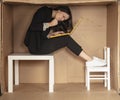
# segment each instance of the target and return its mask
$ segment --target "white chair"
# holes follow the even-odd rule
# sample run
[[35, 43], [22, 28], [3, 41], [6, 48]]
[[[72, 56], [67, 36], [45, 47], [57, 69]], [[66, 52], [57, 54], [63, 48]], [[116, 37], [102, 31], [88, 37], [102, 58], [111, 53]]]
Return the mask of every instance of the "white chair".
[[[108, 88], [106, 89], [110, 90], [111, 86], [110, 88], [110, 48], [109, 47], [105, 47], [104, 50], [104, 60], [106, 61], [107, 65], [105, 66], [99, 66], [101, 67], [95, 66], [91, 66], [93, 67], [88, 66], [88, 68], [86, 65], [86, 85], [88, 92], [90, 89], [90, 80], [104, 80], [104, 86]], [[101, 74], [101, 72], [103, 73], [105, 74]], [[99, 73], [96, 73], [97, 72]]]

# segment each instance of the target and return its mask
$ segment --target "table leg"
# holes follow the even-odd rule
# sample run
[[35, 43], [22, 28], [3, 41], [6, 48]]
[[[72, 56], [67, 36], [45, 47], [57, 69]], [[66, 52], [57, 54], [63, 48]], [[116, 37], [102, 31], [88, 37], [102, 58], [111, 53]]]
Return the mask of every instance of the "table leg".
[[8, 57], [8, 92], [11, 93], [13, 92], [13, 60]]
[[19, 85], [19, 61], [17, 60], [15, 60], [15, 85]]
[[54, 58], [51, 58], [49, 61], [49, 92], [54, 92]]

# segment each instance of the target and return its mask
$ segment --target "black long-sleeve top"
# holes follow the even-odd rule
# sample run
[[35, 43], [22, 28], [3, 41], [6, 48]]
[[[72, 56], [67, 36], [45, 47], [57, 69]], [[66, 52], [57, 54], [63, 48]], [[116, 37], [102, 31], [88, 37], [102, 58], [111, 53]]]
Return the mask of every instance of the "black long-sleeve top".
[[50, 31], [50, 28], [49, 28], [44, 31], [43, 30], [43, 23], [50, 22], [52, 19], [52, 9], [46, 6], [42, 6], [44, 7], [39, 8], [34, 15], [31, 23], [27, 31], [26, 36], [24, 42], [26, 46], [27, 46], [31, 53], [32, 52], [37, 52], [39, 50], [42, 43], [45, 39], [48, 39], [47, 36]]

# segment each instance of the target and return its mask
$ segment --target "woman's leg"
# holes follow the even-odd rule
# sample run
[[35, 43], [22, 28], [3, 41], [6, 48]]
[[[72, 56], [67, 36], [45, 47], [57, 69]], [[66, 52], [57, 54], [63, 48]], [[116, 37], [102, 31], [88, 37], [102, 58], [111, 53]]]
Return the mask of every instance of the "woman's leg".
[[82, 57], [84, 60], [89, 61], [93, 59], [83, 51], [80, 45], [69, 36], [64, 36], [60, 37], [51, 39], [45, 40], [41, 46], [41, 48], [39, 52], [37, 53], [42, 54], [47, 54], [55, 51], [61, 48], [65, 47], [69, 48], [72, 52], [78, 56]]
[[37, 53], [40, 54], [48, 54], [53, 52], [61, 48], [66, 47], [72, 51], [72, 52], [78, 56], [79, 56], [79, 55], [82, 50], [81, 46], [77, 43], [69, 36], [61, 36], [63, 37], [51, 38], [53, 39], [44, 40], [41, 45], [40, 48]]
[[93, 59], [83, 51], [80, 51], [82, 52], [78, 55], [87, 61], [92, 61]]
[[86, 64], [88, 66], [99, 66], [107, 64], [103, 62], [102, 63], [99, 59], [99, 61], [95, 59], [93, 59], [88, 55], [84, 52], [80, 45], [69, 36], [64, 36], [55, 38], [52, 39], [44, 40], [40, 46], [40, 48], [35, 52], [33, 53], [36, 54], [48, 54], [53, 52], [61, 48], [66, 47], [70, 49], [74, 54], [81, 57], [85, 60], [87, 61]]

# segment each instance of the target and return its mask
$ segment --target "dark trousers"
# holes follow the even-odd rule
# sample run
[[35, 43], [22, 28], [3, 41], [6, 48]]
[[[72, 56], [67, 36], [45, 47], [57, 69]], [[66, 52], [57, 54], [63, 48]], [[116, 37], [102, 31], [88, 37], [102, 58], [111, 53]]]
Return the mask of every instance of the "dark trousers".
[[42, 43], [40, 47], [40, 50], [39, 50], [35, 53], [32, 54], [48, 54], [53, 52], [61, 48], [66, 47], [71, 50], [74, 54], [79, 55], [81, 53], [82, 49], [80, 45], [75, 41], [73, 40], [71, 36], [65, 35], [67, 36], [63, 36], [49, 39], [42, 41]]

